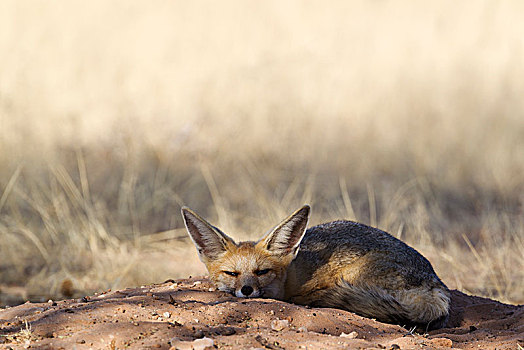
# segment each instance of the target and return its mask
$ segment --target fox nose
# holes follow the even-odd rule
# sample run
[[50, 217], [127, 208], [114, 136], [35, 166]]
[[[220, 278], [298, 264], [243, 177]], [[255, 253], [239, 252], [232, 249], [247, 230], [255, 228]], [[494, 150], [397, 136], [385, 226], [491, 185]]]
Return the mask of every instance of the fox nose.
[[252, 292], [253, 294], [253, 288], [250, 286], [246, 285], [241, 288], [241, 293], [246, 296], [249, 296]]

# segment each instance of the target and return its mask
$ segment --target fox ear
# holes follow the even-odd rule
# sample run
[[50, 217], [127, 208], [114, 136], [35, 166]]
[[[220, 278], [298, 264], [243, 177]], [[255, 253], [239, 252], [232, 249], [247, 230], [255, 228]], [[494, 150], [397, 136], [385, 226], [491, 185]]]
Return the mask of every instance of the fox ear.
[[200, 260], [205, 263], [211, 260], [218, 258], [232, 245], [236, 245], [234, 240], [210, 224], [190, 209], [184, 206], [181, 211], [187, 231], [190, 237], [196, 246]]
[[292, 214], [282, 222], [259, 242], [264, 248], [273, 254], [284, 256], [290, 255], [294, 258], [298, 252], [298, 248], [306, 230], [310, 212], [310, 207], [307, 205], [304, 206]]

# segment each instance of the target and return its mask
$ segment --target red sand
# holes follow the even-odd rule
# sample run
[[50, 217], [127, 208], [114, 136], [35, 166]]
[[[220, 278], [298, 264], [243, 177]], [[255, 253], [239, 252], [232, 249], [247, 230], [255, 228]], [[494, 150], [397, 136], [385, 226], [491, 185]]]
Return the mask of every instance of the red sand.
[[425, 334], [412, 334], [402, 327], [382, 323], [341, 310], [324, 308], [311, 308], [268, 299], [239, 299], [227, 294], [216, 291], [206, 279], [196, 278], [155, 285], [109, 292], [76, 300], [71, 299], [52, 303], [27, 303], [18, 306], [0, 310], [0, 349], [36, 348], [41, 349], [118, 349], [123, 348], [144, 349], [202, 349], [206, 347], [222, 349], [345, 349], [349, 348], [382, 349], [435, 349], [450, 348], [473, 349], [511, 349], [520, 350], [524, 345], [524, 306], [507, 305], [488, 299], [466, 295], [457, 291], [452, 291], [452, 311], [448, 327]]

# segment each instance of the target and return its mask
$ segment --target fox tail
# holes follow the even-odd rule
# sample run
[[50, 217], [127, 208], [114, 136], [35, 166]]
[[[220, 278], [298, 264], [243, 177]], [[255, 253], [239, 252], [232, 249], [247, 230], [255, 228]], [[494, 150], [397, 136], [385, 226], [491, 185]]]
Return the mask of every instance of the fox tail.
[[430, 289], [426, 287], [421, 287], [408, 290], [396, 291], [394, 296], [393, 292], [374, 286], [355, 286], [342, 280], [327, 295], [323, 295], [322, 300], [314, 304], [318, 306], [341, 308], [365, 317], [372, 318], [382, 322], [398, 324], [408, 328], [415, 327], [420, 330], [426, 331], [441, 328], [446, 324], [449, 316], [449, 297], [445, 290], [437, 288]]

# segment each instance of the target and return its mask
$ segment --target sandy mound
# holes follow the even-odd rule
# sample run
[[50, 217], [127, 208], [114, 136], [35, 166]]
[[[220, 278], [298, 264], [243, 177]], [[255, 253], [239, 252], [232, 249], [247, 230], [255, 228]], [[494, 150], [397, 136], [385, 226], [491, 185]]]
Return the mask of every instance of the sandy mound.
[[203, 349], [207, 347], [223, 349], [255, 348], [270, 349], [328, 349], [363, 348], [388, 349], [439, 349], [443, 348], [482, 349], [519, 349], [519, 345], [524, 347], [524, 306], [514, 306], [453, 291], [452, 310], [449, 327], [425, 335], [413, 334], [401, 327], [382, 323], [341, 310], [310, 308], [267, 299], [239, 299], [215, 290], [206, 279], [197, 278], [170, 282], [162, 284], [109, 292], [80, 299], [45, 303], [28, 303], [14, 307], [0, 310], [0, 349], [32, 348], [55, 349], [85, 348], [102, 349], [133, 348], [139, 349]]

